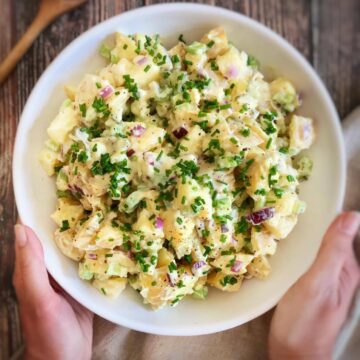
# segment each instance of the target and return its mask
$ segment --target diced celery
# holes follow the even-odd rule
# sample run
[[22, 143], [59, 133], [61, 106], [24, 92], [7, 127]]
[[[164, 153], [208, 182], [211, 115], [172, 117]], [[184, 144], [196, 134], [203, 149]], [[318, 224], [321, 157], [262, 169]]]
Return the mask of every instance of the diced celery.
[[72, 101], [71, 100], [67, 98], [62, 104], [60, 108], [60, 112], [61, 111], [65, 108], [71, 105], [72, 103]]
[[187, 49], [186, 49], [188, 53], [196, 55], [200, 55], [206, 52], [207, 48], [208, 47], [204, 44], [196, 41], [194, 42], [188, 46], [187, 45]]
[[206, 298], [208, 294], [208, 288], [205, 286], [203, 286], [199, 288], [194, 290], [193, 295], [194, 298], [202, 300], [206, 299]]
[[82, 263], [79, 263], [79, 270], [78, 268], [79, 277], [84, 280], [90, 280], [92, 279], [94, 274], [93, 273], [89, 271], [88, 266], [84, 263], [80, 262]]
[[294, 206], [293, 212], [296, 214], [301, 214], [305, 212], [307, 206], [306, 202], [299, 200], [297, 201], [296, 202]]
[[111, 54], [111, 50], [110, 46], [104, 43], [103, 43], [100, 48], [99, 51], [100, 55], [105, 58], [105, 59], [110, 60]]
[[304, 156], [297, 161], [296, 165], [298, 173], [298, 177], [299, 181], [301, 181], [308, 180], [308, 179], [311, 174], [313, 167], [313, 161], [309, 158], [305, 156]]

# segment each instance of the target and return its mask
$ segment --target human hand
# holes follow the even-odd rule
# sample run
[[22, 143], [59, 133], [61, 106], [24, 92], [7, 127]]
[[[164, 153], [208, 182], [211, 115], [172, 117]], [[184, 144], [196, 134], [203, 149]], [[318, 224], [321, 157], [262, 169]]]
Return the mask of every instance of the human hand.
[[353, 241], [357, 233], [360, 223], [360, 213], [348, 212], [341, 215], [333, 222], [324, 237], [322, 245], [315, 261], [307, 273], [305, 273], [285, 295], [279, 303], [272, 320], [269, 338], [269, 358], [278, 360], [285, 359], [331, 359], [334, 345], [340, 330], [346, 319], [355, 291], [359, 285], [360, 275], [360, 269], [353, 250]]
[[13, 281], [19, 305], [20, 315], [25, 343], [26, 359], [49, 359], [53, 360], [62, 359], [90, 359], [92, 346], [93, 322], [93, 314], [78, 303], [62, 290], [54, 281], [50, 280], [44, 262], [43, 250], [40, 242], [32, 230], [24, 225], [15, 225], [15, 251], [16, 257]]

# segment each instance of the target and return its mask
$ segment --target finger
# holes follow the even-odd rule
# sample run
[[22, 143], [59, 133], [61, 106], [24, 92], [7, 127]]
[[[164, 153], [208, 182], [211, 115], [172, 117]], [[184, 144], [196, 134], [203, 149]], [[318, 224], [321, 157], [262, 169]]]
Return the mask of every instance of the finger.
[[[360, 212], [344, 212], [337, 217], [330, 226], [325, 235], [322, 244], [322, 249], [329, 247], [336, 247], [338, 250], [351, 248], [354, 238], [358, 231], [360, 224]], [[341, 241], [337, 238], [341, 237]]]
[[24, 301], [36, 304], [45, 300], [52, 291], [49, 281], [44, 261], [44, 257], [42, 247], [40, 242], [32, 230], [26, 226], [17, 224], [15, 227], [15, 254], [16, 258], [15, 267], [15, 278], [14, 284], [20, 302]]
[[314, 264], [315, 268], [321, 267], [326, 271], [333, 269], [335, 273], [339, 272], [346, 260], [351, 256], [353, 256], [353, 242], [357, 233], [360, 223], [360, 214], [356, 212], [345, 212], [336, 218], [327, 231], [324, 238], [316, 260]]

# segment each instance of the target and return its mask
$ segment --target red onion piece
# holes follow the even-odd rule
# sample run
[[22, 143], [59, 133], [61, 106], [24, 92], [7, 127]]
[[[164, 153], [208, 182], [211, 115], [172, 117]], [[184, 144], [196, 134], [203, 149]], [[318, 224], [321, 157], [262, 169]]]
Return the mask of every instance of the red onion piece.
[[114, 89], [111, 85], [108, 85], [106, 86], [99, 91], [100, 96], [105, 99], [111, 95], [112, 93], [113, 95]]
[[311, 124], [308, 123], [304, 124], [304, 125], [302, 129], [302, 138], [306, 141], [310, 138], [312, 130], [310, 125]]
[[180, 139], [187, 135], [188, 133], [187, 129], [183, 127], [180, 127], [176, 129], [172, 132], [174, 136], [178, 139]]
[[241, 270], [242, 266], [242, 262], [240, 261], [235, 261], [231, 268], [231, 271], [236, 272], [234, 273], [238, 273]]
[[222, 233], [226, 233], [229, 232], [229, 227], [228, 229], [227, 225], [223, 224], [221, 226], [221, 231]]
[[96, 260], [97, 260], [97, 254], [90, 253], [87, 255], [89, 259]]
[[237, 241], [235, 237], [233, 236], [232, 235], [231, 241], [233, 244], [237, 244]]
[[133, 155], [134, 155], [135, 151], [133, 149], [129, 149], [126, 153], [127, 156], [130, 157]]
[[227, 69], [226, 74], [226, 76], [230, 78], [236, 78], [238, 76], [239, 72], [237, 68], [235, 67], [237, 66], [232, 65]]
[[164, 223], [163, 219], [162, 219], [159, 217], [157, 217], [155, 223], [155, 227], [158, 229], [163, 229]]
[[143, 65], [148, 62], [148, 58], [145, 56], [142, 57], [138, 60], [136, 61], [138, 65]]
[[171, 287], [174, 287], [174, 282], [173, 282], [171, 277], [169, 273], [165, 274], [167, 275], [167, 278]]
[[197, 270], [207, 264], [206, 263], [205, 261], [200, 261], [195, 263], [194, 263], [192, 267], [192, 271], [193, 273]]
[[150, 152], [146, 152], [144, 155], [144, 158], [146, 162], [147, 163], [152, 166], [156, 165], [155, 164], [155, 159], [156, 161], [154, 153]]
[[268, 207], [270, 208], [265, 208], [258, 211], [252, 213], [247, 216], [246, 219], [248, 221], [252, 224], [255, 225], [257, 225], [271, 218], [275, 215], [275, 208], [273, 207]]
[[140, 137], [146, 130], [146, 128], [145, 128], [141, 125], [137, 125], [133, 128], [132, 128], [131, 132], [132, 136], [136, 137]]

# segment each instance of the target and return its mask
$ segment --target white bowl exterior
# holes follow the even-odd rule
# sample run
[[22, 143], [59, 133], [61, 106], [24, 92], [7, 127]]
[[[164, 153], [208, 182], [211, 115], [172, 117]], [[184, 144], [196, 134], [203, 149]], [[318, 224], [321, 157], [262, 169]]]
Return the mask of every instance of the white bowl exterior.
[[[36, 231], [44, 247], [46, 264], [49, 271], [62, 287], [78, 301], [97, 314], [113, 322], [140, 331], [164, 335], [200, 335], [224, 330], [244, 323], [262, 314], [274, 306], [286, 291], [308, 268], [315, 257], [325, 230], [342, 205], [345, 182], [345, 161], [343, 141], [337, 113], [325, 88], [316, 74], [303, 57], [283, 39], [260, 24], [243, 16], [220, 8], [190, 4], [166, 4], [138, 9], [112, 18], [87, 31], [66, 48], [46, 70], [33, 90], [23, 112], [16, 139], [13, 163], [13, 177], [17, 207], [22, 221]], [[272, 273], [267, 281], [250, 280], [245, 282], [238, 293], [225, 293], [212, 289], [206, 301], [187, 299], [174, 309], [170, 307], [157, 312], [152, 311], [142, 303], [139, 295], [133, 289], [128, 289], [116, 300], [108, 299], [78, 277], [76, 264], [61, 254], [52, 240], [52, 236], [55, 226], [48, 216], [54, 211], [56, 198], [54, 180], [47, 177], [38, 161], [38, 155], [47, 137], [46, 130], [65, 97], [63, 90], [64, 84], [76, 84], [86, 72], [94, 72], [105, 64], [98, 54], [98, 47], [104, 39], [118, 30], [127, 33], [158, 33], [165, 38], [165, 44], [170, 45], [176, 42], [178, 35], [183, 33], [186, 39], [198, 39], [206, 30], [219, 25], [225, 26], [229, 39], [238, 47], [257, 57], [265, 69], [269, 67], [275, 68], [276, 73], [289, 78], [303, 96], [303, 104], [298, 113], [312, 117], [316, 120], [317, 138], [309, 153], [314, 162], [314, 170], [310, 181], [301, 185], [300, 197], [309, 204], [306, 213], [300, 216], [298, 225], [288, 238], [282, 241], [275, 256], [271, 257]]]

